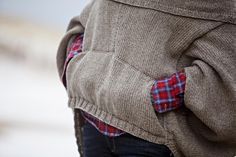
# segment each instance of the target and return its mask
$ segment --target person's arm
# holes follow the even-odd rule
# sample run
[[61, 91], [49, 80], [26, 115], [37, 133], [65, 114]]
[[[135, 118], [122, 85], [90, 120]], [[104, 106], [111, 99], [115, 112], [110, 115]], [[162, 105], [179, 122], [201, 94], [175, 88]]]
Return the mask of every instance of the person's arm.
[[184, 99], [185, 108], [189, 109], [187, 118], [191, 128], [203, 137], [210, 141], [218, 142], [220, 141], [226, 143], [236, 143], [236, 29], [235, 25], [229, 24], [223, 24], [210, 31], [194, 41], [184, 53], [188, 58], [192, 60], [190, 65], [184, 68], [186, 75], [186, 81]]

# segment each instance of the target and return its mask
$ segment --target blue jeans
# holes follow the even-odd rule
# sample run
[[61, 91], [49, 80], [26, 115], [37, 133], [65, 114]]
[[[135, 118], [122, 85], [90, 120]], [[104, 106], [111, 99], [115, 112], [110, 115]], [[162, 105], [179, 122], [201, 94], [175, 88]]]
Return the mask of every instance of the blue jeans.
[[127, 133], [119, 136], [117, 137], [111, 137], [104, 135], [101, 133], [93, 126], [90, 123], [86, 122], [83, 127], [84, 131], [83, 132], [83, 141], [84, 145], [83, 149], [85, 157], [173, 157], [173, 155], [167, 146], [160, 144], [158, 144], [152, 143], [136, 137], [132, 135]]

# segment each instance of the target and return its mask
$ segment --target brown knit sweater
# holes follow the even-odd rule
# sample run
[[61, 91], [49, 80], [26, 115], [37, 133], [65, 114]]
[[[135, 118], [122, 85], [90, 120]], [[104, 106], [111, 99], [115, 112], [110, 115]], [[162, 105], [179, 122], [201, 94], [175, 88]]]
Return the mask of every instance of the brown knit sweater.
[[[73, 109], [78, 108], [87, 112], [107, 123], [138, 137], [155, 143], [168, 145], [175, 157], [231, 157], [236, 155], [236, 49], [236, 15], [235, 0], [113, 0], [94, 0], [84, 8], [82, 13], [72, 19], [59, 46], [57, 54], [57, 60], [58, 74], [62, 74], [63, 66], [67, 53], [67, 45], [73, 35], [84, 32], [83, 52], [71, 60], [67, 68], [66, 76], [67, 80], [68, 105]], [[167, 76], [184, 68], [187, 77], [184, 98], [185, 105], [181, 109], [161, 114], [156, 114], [150, 100], [150, 88], [156, 79]], [[80, 116], [77, 112], [75, 116], [76, 130], [80, 153], [83, 157], [81, 134], [81, 125]]]

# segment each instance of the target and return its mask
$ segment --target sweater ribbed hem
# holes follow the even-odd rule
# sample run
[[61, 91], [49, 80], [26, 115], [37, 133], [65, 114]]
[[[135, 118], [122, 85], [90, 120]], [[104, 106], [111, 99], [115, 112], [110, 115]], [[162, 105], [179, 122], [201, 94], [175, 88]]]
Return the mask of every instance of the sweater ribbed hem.
[[[70, 97], [68, 101], [68, 106], [73, 109], [80, 109], [90, 114], [104, 122], [115, 127], [135, 136], [139, 138], [141, 138], [150, 142], [156, 143], [159, 144], [163, 144], [165, 145], [171, 150], [175, 157], [180, 157], [180, 154], [179, 154], [172, 138], [172, 136], [168, 136], [168, 139], [164, 137], [157, 136], [146, 130], [145, 130], [126, 121], [122, 120], [115, 116], [98, 108], [97, 106], [91, 103], [85, 99], [81, 97]], [[81, 149], [83, 148], [78, 148]]]

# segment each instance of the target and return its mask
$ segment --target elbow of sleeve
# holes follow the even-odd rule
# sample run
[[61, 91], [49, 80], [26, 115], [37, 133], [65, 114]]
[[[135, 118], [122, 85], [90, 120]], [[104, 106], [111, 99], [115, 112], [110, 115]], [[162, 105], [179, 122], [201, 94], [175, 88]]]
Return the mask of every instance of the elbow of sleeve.
[[235, 94], [233, 84], [229, 79], [221, 77], [221, 75], [201, 61], [196, 61], [194, 65], [190, 67], [185, 68], [186, 76], [185, 96], [184, 99], [185, 105], [191, 112], [189, 119], [189, 123], [191, 123], [191, 127], [199, 134], [200, 134], [210, 141], [221, 141], [236, 142], [236, 117]]

